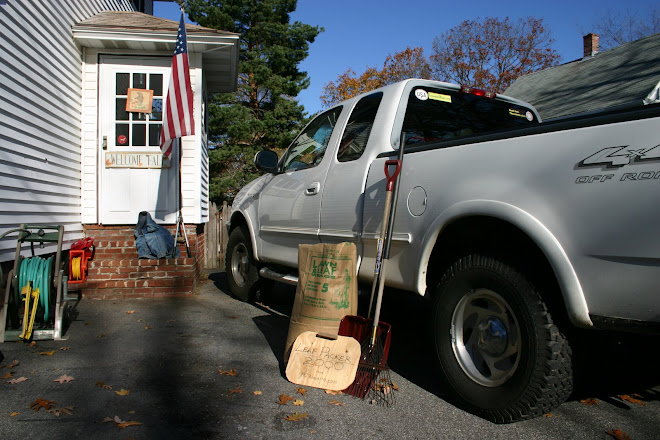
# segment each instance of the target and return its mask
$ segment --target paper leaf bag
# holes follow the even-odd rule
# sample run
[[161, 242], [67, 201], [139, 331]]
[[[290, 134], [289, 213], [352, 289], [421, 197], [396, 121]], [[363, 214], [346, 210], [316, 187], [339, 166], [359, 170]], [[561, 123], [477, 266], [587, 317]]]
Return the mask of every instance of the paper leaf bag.
[[298, 246], [299, 279], [290, 320], [289, 331], [285, 348], [285, 359], [288, 359], [291, 347], [297, 336], [306, 331], [337, 334], [340, 322], [345, 315], [357, 315], [357, 288], [356, 267], [357, 253], [355, 244], [347, 242], [337, 244], [323, 243], [311, 245], [305, 244]]

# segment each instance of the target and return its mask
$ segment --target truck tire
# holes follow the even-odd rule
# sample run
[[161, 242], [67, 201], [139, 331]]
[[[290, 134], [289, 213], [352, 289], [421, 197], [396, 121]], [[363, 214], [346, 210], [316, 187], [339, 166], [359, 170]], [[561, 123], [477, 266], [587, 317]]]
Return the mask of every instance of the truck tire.
[[471, 255], [457, 261], [444, 275], [437, 289], [432, 310], [432, 333], [435, 352], [449, 396], [459, 406], [470, 412], [495, 423], [509, 423], [539, 416], [564, 402], [572, 392], [573, 384], [570, 346], [553, 322], [545, 304], [529, 282], [515, 269], [493, 258], [476, 255]]
[[228, 285], [231, 293], [236, 299], [246, 302], [251, 302], [255, 301], [258, 288], [259, 277], [258, 270], [254, 257], [248, 231], [245, 227], [237, 227], [230, 234], [227, 245], [225, 267]]

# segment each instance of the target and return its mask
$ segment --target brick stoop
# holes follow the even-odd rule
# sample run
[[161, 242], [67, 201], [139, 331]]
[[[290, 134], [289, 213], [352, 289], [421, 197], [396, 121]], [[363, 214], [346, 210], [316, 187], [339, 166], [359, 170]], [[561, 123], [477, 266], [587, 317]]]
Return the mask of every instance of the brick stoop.
[[[82, 291], [82, 297], [91, 299], [150, 298], [192, 295], [203, 273], [204, 249], [204, 240], [203, 225], [186, 225], [186, 231], [191, 251], [191, 257], [187, 257], [185, 243], [179, 243], [181, 257], [174, 259], [138, 259], [133, 232], [135, 226], [118, 226], [84, 225], [85, 235], [94, 239], [95, 250], [93, 258], [88, 263], [87, 279], [84, 283], [69, 284], [69, 291]], [[166, 227], [174, 237], [176, 225]]]

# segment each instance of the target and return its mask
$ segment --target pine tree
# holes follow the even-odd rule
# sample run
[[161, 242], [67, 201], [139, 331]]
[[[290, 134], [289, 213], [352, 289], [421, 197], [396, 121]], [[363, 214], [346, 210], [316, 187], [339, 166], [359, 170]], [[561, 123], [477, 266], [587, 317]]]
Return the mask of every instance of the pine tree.
[[295, 99], [300, 92], [309, 86], [308, 74], [297, 67], [308, 55], [309, 46], [323, 29], [298, 22], [290, 23], [290, 14], [295, 11], [297, 0], [188, 0], [187, 11], [191, 20], [202, 26], [238, 33], [240, 37], [240, 48], [238, 72], [238, 92], [212, 95], [209, 100], [210, 197], [214, 202], [232, 201], [239, 189], [259, 174], [253, 164], [254, 153], [263, 149], [283, 150], [291, 141], [306, 119], [304, 109]]

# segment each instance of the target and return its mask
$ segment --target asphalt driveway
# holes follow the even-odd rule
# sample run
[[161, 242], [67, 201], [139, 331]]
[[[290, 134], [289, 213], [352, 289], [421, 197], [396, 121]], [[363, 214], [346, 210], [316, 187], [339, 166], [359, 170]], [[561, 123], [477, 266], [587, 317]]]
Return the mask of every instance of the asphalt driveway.
[[[580, 387], [574, 397], [551, 414], [529, 421], [507, 425], [495, 425], [463, 411], [442, 399], [442, 390], [435, 377], [425, 345], [424, 305], [396, 292], [387, 292], [383, 304], [383, 320], [391, 323], [393, 338], [389, 363], [399, 388], [395, 408], [380, 407], [347, 395], [331, 395], [317, 388], [300, 389], [286, 379], [282, 356], [294, 290], [281, 285], [266, 302], [250, 305], [235, 300], [227, 294], [224, 273], [212, 273], [193, 296], [187, 298], [107, 301], [82, 300], [76, 307], [77, 316], [67, 331], [68, 341], [38, 341], [35, 345], [13, 342], [0, 344], [5, 359], [0, 365], [0, 439], [42, 438], [55, 439], [83, 438], [88, 439], [364, 439], [376, 438], [417, 439], [606, 439], [625, 434], [634, 440], [658, 438], [660, 414], [660, 382], [658, 378], [657, 339], [634, 339], [625, 343], [602, 337], [587, 344], [592, 349], [580, 356], [577, 374]], [[282, 394], [294, 398], [283, 404]]]

